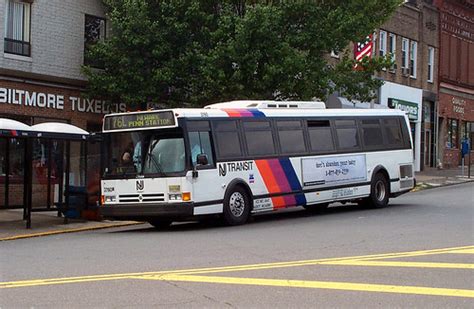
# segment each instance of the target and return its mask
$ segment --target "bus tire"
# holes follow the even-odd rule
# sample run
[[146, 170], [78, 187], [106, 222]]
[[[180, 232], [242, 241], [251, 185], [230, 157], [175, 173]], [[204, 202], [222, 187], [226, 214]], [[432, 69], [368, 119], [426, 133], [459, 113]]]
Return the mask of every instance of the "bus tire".
[[223, 220], [226, 225], [240, 225], [245, 223], [248, 219], [250, 212], [251, 205], [249, 196], [245, 189], [242, 186], [236, 185], [226, 192], [223, 205]]
[[329, 204], [330, 203], [319, 203], [321, 204], [307, 205], [302, 206], [308, 211], [314, 213], [323, 212], [328, 208]]
[[155, 229], [165, 229], [169, 227], [172, 223], [172, 221], [171, 220], [163, 219], [151, 219], [153, 220], [148, 220], [148, 223], [152, 225]]
[[371, 192], [369, 197], [363, 200], [364, 204], [371, 208], [382, 208], [387, 206], [388, 204], [390, 192], [389, 187], [389, 183], [387, 177], [382, 173], [378, 172], [374, 177], [371, 183]]

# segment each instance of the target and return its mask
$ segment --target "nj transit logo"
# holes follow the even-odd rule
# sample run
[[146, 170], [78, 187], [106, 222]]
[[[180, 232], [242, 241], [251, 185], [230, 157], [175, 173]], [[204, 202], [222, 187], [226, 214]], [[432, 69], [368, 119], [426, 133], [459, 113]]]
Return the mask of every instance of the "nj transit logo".
[[136, 183], [136, 190], [139, 191], [143, 191], [144, 189], [144, 180], [137, 180]]
[[226, 176], [228, 172], [233, 172], [248, 171], [253, 170], [253, 161], [246, 161], [242, 162], [230, 162], [222, 163], [218, 164], [219, 174], [219, 176]]

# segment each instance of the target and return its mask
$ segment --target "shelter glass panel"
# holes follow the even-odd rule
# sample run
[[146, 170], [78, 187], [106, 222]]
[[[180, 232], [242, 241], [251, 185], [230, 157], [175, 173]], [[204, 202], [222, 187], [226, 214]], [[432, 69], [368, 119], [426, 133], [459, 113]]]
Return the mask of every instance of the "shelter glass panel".
[[25, 159], [25, 142], [23, 139], [11, 138], [9, 141], [9, 158], [8, 162], [9, 166], [9, 175], [8, 190], [9, 194], [8, 201], [9, 207], [19, 207], [23, 205], [24, 183]]
[[0, 207], [4, 207], [5, 205], [5, 201], [6, 187], [5, 189], [6, 181], [6, 177], [7, 151], [7, 139], [5, 138], [0, 138]]
[[33, 140], [33, 147], [32, 170], [32, 208], [43, 208], [47, 206], [48, 188], [48, 164], [49, 158], [48, 139], [40, 139], [38, 138]]

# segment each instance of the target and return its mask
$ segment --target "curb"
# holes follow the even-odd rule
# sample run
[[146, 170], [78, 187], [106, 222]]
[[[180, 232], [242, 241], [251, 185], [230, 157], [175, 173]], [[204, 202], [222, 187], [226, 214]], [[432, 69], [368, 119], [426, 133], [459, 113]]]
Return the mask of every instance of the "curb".
[[130, 222], [126, 223], [120, 223], [109, 225], [104, 224], [92, 227], [88, 227], [71, 229], [59, 230], [55, 230], [46, 232], [42, 232], [20, 235], [0, 238], [0, 242], [5, 241], [17, 240], [22, 239], [38, 237], [48, 236], [60, 234], [72, 233], [103, 229], [120, 227], [138, 225], [146, 223], [144, 222]]
[[427, 182], [422, 182], [416, 185], [410, 192], [417, 192], [429, 189], [433, 189], [442, 187], [446, 187], [451, 186], [463, 184], [467, 183], [474, 182], [474, 178], [469, 180], [456, 182], [450, 183], [446, 183], [438, 184], [434, 185]]

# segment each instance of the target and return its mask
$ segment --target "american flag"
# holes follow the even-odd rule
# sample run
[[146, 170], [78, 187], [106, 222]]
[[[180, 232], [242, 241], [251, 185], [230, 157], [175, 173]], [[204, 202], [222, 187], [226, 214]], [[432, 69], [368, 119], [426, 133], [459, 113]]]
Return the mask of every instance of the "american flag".
[[371, 57], [372, 55], [373, 42], [372, 38], [372, 34], [371, 34], [366, 37], [365, 41], [356, 43], [354, 49], [354, 56], [357, 61], [361, 61], [365, 56]]

